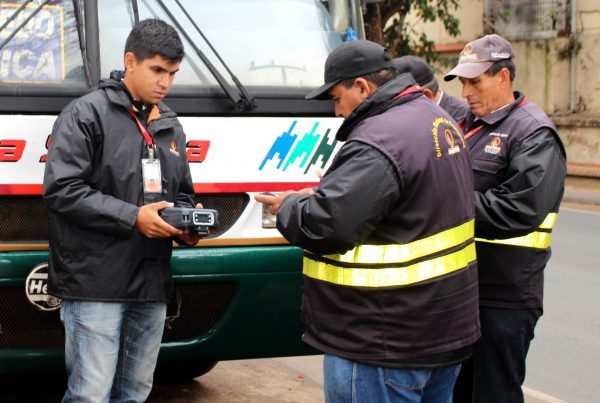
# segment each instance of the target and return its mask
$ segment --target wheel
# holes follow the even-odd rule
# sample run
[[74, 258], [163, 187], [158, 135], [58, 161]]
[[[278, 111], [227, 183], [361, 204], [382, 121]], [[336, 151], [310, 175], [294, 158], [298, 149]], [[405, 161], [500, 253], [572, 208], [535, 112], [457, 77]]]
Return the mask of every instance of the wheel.
[[158, 364], [155, 372], [154, 379], [156, 383], [167, 384], [178, 384], [190, 382], [195, 378], [204, 375], [213, 369], [219, 361], [198, 362], [180, 361], [166, 361]]

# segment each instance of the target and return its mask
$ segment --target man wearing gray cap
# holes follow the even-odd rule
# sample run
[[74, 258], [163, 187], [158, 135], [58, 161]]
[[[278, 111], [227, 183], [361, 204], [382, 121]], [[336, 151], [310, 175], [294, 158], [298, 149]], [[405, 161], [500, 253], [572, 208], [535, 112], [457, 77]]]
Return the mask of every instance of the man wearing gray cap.
[[411, 74], [422, 89], [424, 95], [431, 100], [436, 103], [449, 114], [457, 122], [463, 121], [466, 117], [470, 109], [467, 103], [444, 92], [439, 86], [438, 81], [434, 74], [434, 70], [424, 61], [419, 57], [412, 55], [406, 55], [393, 60], [394, 67], [401, 73], [407, 72]]
[[[475, 182], [475, 231], [479, 274], [481, 338], [476, 345], [472, 361], [472, 372], [465, 366], [459, 380], [455, 397], [457, 401], [494, 402], [523, 402], [521, 386], [525, 377], [525, 361], [536, 323], [542, 313], [543, 270], [550, 257], [551, 231], [556, 221], [559, 205], [562, 199], [566, 166], [565, 151], [555, 127], [541, 109], [527, 100], [521, 92], [513, 92], [512, 86], [515, 75], [514, 52], [509, 42], [497, 35], [487, 35], [466, 45], [460, 56], [458, 65], [444, 77], [448, 81], [458, 76], [463, 85], [462, 95], [467, 101], [471, 110], [464, 123], [465, 136], [473, 162]], [[464, 387], [472, 380], [473, 386]]]
[[316, 189], [285, 192], [276, 197], [260, 195], [255, 199], [271, 206], [271, 211], [277, 214], [277, 228], [288, 241], [305, 249], [303, 265], [304, 291], [302, 310], [305, 342], [324, 353], [325, 398], [327, 402], [451, 402], [453, 388], [461, 363], [470, 356], [473, 344], [479, 336], [477, 282], [473, 230], [472, 171], [461, 132], [447, 113], [424, 97], [410, 74], [397, 76], [387, 50], [374, 42], [354, 41], [342, 44], [329, 55], [325, 67], [325, 83], [306, 98], [333, 98], [336, 115], [346, 118], [335, 137], [345, 142]]

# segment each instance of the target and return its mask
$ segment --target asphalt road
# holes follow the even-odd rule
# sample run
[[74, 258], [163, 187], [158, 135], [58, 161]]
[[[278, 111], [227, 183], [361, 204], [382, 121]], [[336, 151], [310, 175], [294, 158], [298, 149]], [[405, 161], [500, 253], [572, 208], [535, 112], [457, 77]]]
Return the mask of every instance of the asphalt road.
[[598, 307], [600, 284], [600, 212], [585, 212], [563, 208], [560, 213], [553, 237], [553, 255], [545, 271], [545, 287], [544, 314], [538, 323], [536, 334], [528, 358], [528, 365], [525, 385], [529, 388], [569, 402], [598, 402], [600, 394], [600, 384], [597, 377], [600, 372], [600, 314]]
[[[600, 212], [562, 208], [554, 234], [553, 256], [546, 270], [545, 310], [536, 330], [536, 336], [530, 351], [525, 385], [526, 403], [596, 402], [600, 393], [600, 385], [597, 380], [600, 369], [600, 315], [597, 310], [600, 285]], [[287, 403], [322, 402], [322, 358], [319, 356], [221, 362], [210, 373], [193, 381], [177, 385], [156, 385], [150, 397], [149, 402], [236, 402], [263, 403], [278, 402]], [[12, 379], [0, 378], [0, 402], [58, 402], [62, 396], [63, 386], [61, 379], [47, 379], [18, 377]]]

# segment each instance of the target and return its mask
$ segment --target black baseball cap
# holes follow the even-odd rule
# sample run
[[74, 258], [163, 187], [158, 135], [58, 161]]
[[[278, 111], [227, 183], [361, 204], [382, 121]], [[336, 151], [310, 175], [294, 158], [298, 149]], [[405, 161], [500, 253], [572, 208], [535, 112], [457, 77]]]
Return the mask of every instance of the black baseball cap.
[[366, 40], [356, 40], [342, 43], [330, 53], [325, 63], [324, 80], [325, 84], [308, 94], [304, 99], [324, 99], [328, 98], [328, 90], [341, 81], [357, 77], [378, 71], [385, 68], [393, 68], [391, 57], [387, 49], [374, 42]]
[[392, 60], [393, 66], [400, 73], [410, 73], [419, 85], [423, 86], [431, 82], [434, 78], [434, 71], [427, 63], [417, 56], [411, 55], [406, 55]]
[[468, 43], [461, 52], [457, 66], [444, 76], [444, 81], [449, 81], [458, 76], [465, 78], [474, 78], [486, 72], [492, 66], [494, 62], [511, 59], [515, 57], [514, 51], [511, 45], [507, 40], [496, 34], [490, 34]]

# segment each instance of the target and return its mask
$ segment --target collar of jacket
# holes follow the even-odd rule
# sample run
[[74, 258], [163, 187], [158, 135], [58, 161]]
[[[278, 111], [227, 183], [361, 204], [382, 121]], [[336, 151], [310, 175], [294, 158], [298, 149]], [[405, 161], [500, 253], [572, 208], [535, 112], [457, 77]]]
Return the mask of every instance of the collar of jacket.
[[397, 95], [409, 87], [417, 84], [412, 75], [405, 73], [389, 81], [380, 87], [368, 98], [364, 102], [357, 106], [347, 119], [345, 119], [340, 128], [336, 134], [337, 141], [346, 141], [352, 131], [356, 128], [358, 124], [368, 118], [382, 113], [393, 107], [409, 101], [423, 95], [420, 91], [396, 99], [392, 99]]
[[[497, 111], [489, 113], [489, 114], [477, 120], [482, 122], [487, 125], [494, 125], [499, 122], [505, 119], [516, 107], [521, 106], [521, 104], [525, 98], [524, 94], [517, 91], [514, 92], [515, 101], [501, 109]], [[471, 128], [475, 121], [475, 116], [470, 112], [466, 123], [467, 123], [466, 127]]]
[[[132, 100], [127, 89], [120, 79], [125, 75], [120, 72], [111, 72], [111, 78], [101, 80], [97, 88], [104, 90], [110, 102], [123, 107], [128, 110], [133, 108]], [[176, 118], [176, 114], [162, 102], [155, 106], [158, 110], [159, 117], [153, 110], [151, 113], [152, 119], [148, 121], [148, 130], [152, 135], [161, 130], [168, 129], [180, 125]]]

